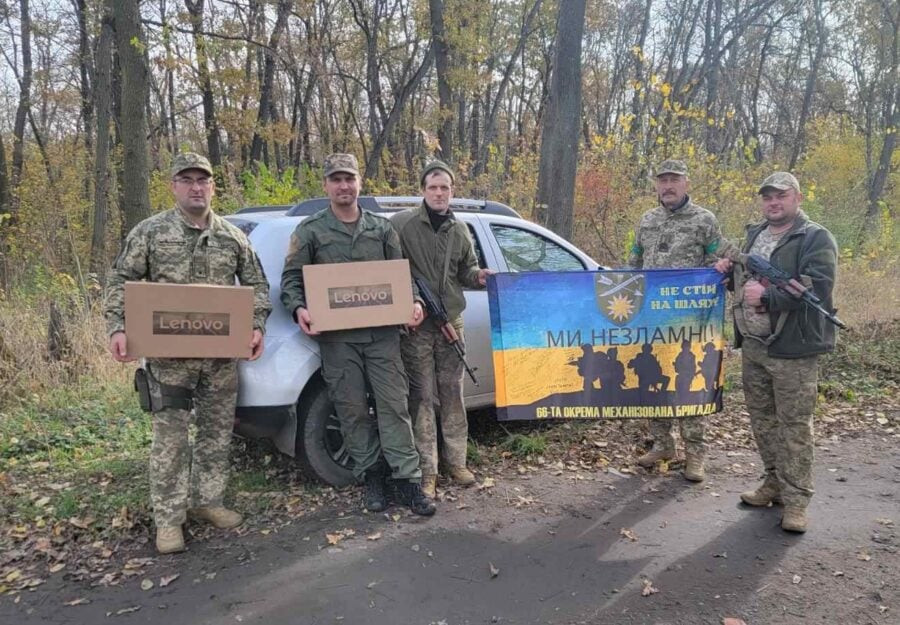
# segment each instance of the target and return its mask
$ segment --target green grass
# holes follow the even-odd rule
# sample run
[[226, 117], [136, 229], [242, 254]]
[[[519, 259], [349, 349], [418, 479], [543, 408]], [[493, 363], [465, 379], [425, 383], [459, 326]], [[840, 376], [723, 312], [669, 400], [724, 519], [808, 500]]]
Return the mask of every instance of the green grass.
[[540, 434], [527, 435], [519, 433], [515, 433], [508, 436], [501, 445], [502, 448], [510, 452], [515, 456], [523, 458], [532, 455], [538, 455], [544, 453], [547, 447], [547, 440], [545, 436]]

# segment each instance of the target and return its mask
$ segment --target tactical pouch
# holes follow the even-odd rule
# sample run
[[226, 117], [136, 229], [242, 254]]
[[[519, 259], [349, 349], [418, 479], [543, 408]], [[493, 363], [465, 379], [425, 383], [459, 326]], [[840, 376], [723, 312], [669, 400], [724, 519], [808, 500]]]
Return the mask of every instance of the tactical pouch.
[[134, 380], [134, 387], [138, 394], [140, 409], [146, 412], [151, 412], [151, 397], [149, 385], [148, 374], [144, 368], [139, 368], [135, 371]]

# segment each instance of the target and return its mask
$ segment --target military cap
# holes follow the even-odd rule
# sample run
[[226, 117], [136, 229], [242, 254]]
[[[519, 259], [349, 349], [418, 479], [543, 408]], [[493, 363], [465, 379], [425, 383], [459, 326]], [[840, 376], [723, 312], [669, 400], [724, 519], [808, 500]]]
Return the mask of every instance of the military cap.
[[451, 183], [455, 183], [455, 176], [449, 165], [439, 160], [433, 160], [426, 164], [420, 177], [420, 186], [424, 187], [427, 176], [436, 171], [441, 171], [447, 174], [451, 178]]
[[327, 177], [337, 173], [349, 173], [358, 176], [360, 175], [358, 162], [355, 156], [351, 154], [341, 153], [335, 153], [326, 157], [324, 161], [324, 176]]
[[171, 174], [173, 177], [186, 170], [191, 169], [197, 169], [205, 172], [210, 176], [214, 175], [212, 167], [208, 159], [202, 155], [192, 152], [182, 152], [175, 156], [172, 165]]
[[661, 162], [658, 166], [655, 176], [658, 177], [664, 174], [675, 174], [685, 176], [687, 176], [688, 172], [687, 167], [684, 161], [671, 159], [668, 159]]
[[792, 189], [799, 192], [800, 188], [798, 180], [791, 173], [780, 171], [772, 174], [766, 178], [760, 186], [758, 192], [761, 194], [765, 188], [773, 188], [779, 190], [785, 190]]

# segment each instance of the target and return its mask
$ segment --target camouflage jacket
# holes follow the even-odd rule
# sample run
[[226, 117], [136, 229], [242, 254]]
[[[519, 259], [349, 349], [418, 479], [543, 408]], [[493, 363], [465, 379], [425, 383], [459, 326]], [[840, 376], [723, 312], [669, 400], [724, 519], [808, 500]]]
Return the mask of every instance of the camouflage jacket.
[[409, 259], [412, 275], [424, 279], [433, 293], [442, 299], [450, 321], [456, 320], [462, 313], [466, 305], [463, 288], [482, 288], [478, 281], [479, 264], [467, 225], [451, 215], [440, 227], [436, 233], [433, 228], [424, 202], [420, 207], [403, 211], [392, 216], [391, 221], [398, 232], [404, 256]]
[[688, 198], [684, 205], [674, 210], [669, 209], [660, 205], [644, 213], [635, 235], [635, 240], [628, 262], [629, 267], [636, 269], [704, 267], [713, 265], [722, 252], [719, 248], [724, 242], [717, 219], [711, 212], [694, 203]]
[[[384, 260], [394, 260], [403, 258], [399, 237], [388, 219], [360, 208], [360, 219], [354, 231], [350, 232], [344, 223], [337, 219], [332, 210], [328, 207], [303, 220], [291, 235], [281, 280], [281, 301], [293, 317], [298, 307], [307, 308], [303, 274], [303, 265]], [[318, 341], [333, 342], [370, 342], [375, 338], [372, 333], [396, 332], [398, 328], [391, 326], [382, 328], [363, 328], [323, 332], [315, 337]]]
[[241, 285], [254, 287], [254, 328], [264, 332], [266, 320], [271, 309], [267, 280], [256, 254], [242, 231], [211, 211], [209, 227], [202, 230], [190, 224], [182, 215], [179, 209], [175, 208], [150, 217], [137, 224], [128, 235], [109, 275], [105, 303], [105, 313], [108, 334], [124, 330], [124, 282], [144, 280], [161, 283], [234, 285], [236, 277]]

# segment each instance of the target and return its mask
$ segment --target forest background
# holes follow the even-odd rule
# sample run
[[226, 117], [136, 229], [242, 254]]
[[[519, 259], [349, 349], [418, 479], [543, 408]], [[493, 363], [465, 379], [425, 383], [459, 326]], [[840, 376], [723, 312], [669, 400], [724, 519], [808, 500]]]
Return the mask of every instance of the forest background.
[[[152, 213], [171, 207], [168, 166], [175, 151], [189, 149], [208, 154], [217, 171], [216, 211], [227, 214], [247, 205], [286, 204], [321, 194], [321, 159], [332, 151], [353, 152], [364, 166], [366, 194], [417, 194], [417, 173], [425, 161], [439, 155], [460, 173], [455, 195], [504, 201], [527, 217], [547, 224], [607, 265], [622, 265], [640, 214], [655, 203], [649, 178], [654, 162], [680, 157], [689, 164], [693, 199], [717, 214], [726, 236], [737, 239], [758, 215], [758, 183], [773, 170], [791, 169], [802, 182], [805, 212], [834, 232], [842, 252], [837, 300], [843, 318], [875, 340], [898, 316], [898, 127], [900, 123], [900, 3], [892, 0], [292, 0], [0, 0], [0, 400], [0, 477], [40, 451], [41, 463], [99, 462], [104, 471], [148, 442], [147, 422], [134, 406], [126, 368], [109, 359], [99, 305], [106, 272], [129, 228]], [[117, 424], [118, 441], [106, 439], [109, 424]]]

